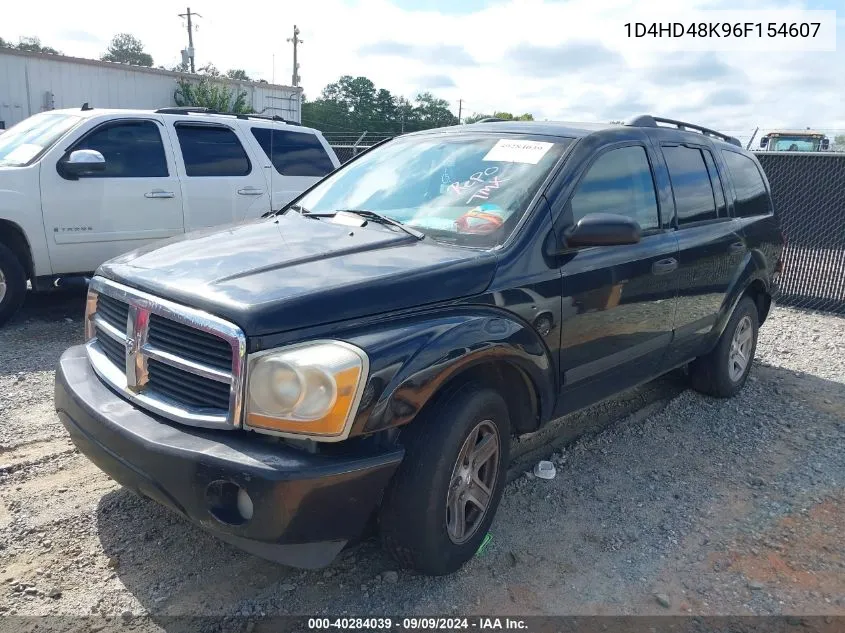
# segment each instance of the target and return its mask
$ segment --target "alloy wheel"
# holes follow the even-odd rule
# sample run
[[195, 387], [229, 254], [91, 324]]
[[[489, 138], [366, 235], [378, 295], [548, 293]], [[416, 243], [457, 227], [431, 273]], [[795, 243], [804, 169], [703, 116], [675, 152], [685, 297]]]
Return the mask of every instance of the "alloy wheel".
[[753, 327], [751, 317], [746, 315], [738, 323], [733, 337], [731, 343], [728, 361], [729, 365], [728, 369], [730, 379], [735, 383], [741, 379], [750, 361], [750, 357], [753, 343]]

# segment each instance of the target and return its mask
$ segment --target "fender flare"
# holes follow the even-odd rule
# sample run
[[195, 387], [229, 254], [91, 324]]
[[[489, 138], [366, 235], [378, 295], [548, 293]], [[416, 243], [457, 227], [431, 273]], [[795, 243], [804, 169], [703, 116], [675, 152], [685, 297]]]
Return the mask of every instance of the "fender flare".
[[370, 376], [351, 431], [352, 435], [367, 434], [410, 423], [445, 384], [469, 370], [490, 363], [505, 363], [520, 372], [536, 395], [536, 414], [540, 423], [551, 418], [557, 393], [556, 370], [549, 350], [536, 331], [509, 312], [490, 306], [471, 306], [431, 315], [419, 315], [358, 336], [344, 337], [347, 341], [364, 349], [370, 358]]
[[745, 254], [742, 264], [738, 268], [725, 297], [718, 316], [715, 329], [718, 333], [717, 341], [722, 334], [735, 308], [750, 286], [758, 281], [762, 284], [765, 292], [771, 293], [771, 281], [765, 255], [760, 250], [754, 249]]

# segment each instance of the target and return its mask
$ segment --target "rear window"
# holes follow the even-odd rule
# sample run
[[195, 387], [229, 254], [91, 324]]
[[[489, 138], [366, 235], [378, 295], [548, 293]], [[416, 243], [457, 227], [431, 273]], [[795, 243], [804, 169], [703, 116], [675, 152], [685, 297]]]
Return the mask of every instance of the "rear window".
[[333, 171], [335, 167], [320, 141], [315, 134], [272, 129], [252, 126], [251, 131], [267, 156], [271, 161], [279, 174], [287, 176], [302, 176], [321, 177]]
[[736, 217], [745, 217], [768, 214], [770, 210], [769, 199], [761, 173], [754, 161], [748, 157], [738, 153], [724, 150], [722, 153], [729, 171], [736, 195], [735, 213]]
[[717, 212], [713, 189], [706, 165], [701, 150], [697, 148], [681, 146], [663, 146], [663, 151], [667, 165], [673, 190], [678, 221], [679, 225], [709, 220], [717, 218]]
[[235, 133], [226, 127], [190, 125], [178, 124], [176, 130], [185, 166], [186, 175], [190, 177], [212, 177], [243, 176], [249, 174], [251, 170], [250, 162], [244, 149]]

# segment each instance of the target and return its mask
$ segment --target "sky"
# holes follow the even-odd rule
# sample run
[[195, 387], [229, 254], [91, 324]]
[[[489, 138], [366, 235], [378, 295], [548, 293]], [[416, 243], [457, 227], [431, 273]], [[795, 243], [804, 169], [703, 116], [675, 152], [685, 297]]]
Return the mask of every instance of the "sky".
[[[197, 66], [212, 62], [220, 69], [244, 68], [250, 76], [290, 85], [292, 65], [291, 37], [294, 24], [300, 28], [299, 72], [306, 97], [317, 98], [322, 88], [342, 75], [367, 76], [379, 87], [410, 98], [427, 90], [448, 101], [453, 112], [467, 114], [492, 111], [531, 112], [536, 119], [607, 122], [646, 113], [696, 122], [747, 139], [755, 128], [812, 127], [833, 134], [845, 134], [845, 4], [840, 0], [653, 0], [437, 0], [300, 0], [242, 5], [218, 0], [191, 0], [191, 10], [200, 14], [194, 35]], [[665, 20], [679, 4], [700, 9], [836, 9], [836, 51], [655, 51], [624, 35], [624, 22]], [[5, 9], [0, 28], [1, 38], [14, 41], [21, 36], [38, 36], [42, 42], [75, 57], [100, 57], [114, 33], [129, 32], [141, 39], [157, 65], [174, 66], [187, 42], [183, 4], [159, 0], [132, 4], [142, 10], [122, 11], [114, 1], [86, 0], [83, 11], [78, 3], [41, 0]]]

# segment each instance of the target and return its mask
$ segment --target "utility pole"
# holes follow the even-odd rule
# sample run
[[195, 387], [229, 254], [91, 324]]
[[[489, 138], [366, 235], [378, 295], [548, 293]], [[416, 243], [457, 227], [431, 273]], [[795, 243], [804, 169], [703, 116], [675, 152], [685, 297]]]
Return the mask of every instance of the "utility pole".
[[292, 83], [293, 87], [299, 86], [300, 77], [298, 73], [299, 65], [297, 60], [298, 44], [303, 43], [303, 41], [298, 37], [300, 32], [297, 26], [294, 25], [293, 37], [286, 40], [293, 43], [293, 64]]
[[200, 14], [191, 12], [190, 7], [187, 7], [187, 12], [184, 14], [177, 14], [181, 17], [187, 19], [187, 26], [189, 46], [183, 53], [183, 61], [186, 53], [190, 61], [190, 69], [191, 73], [195, 73], [195, 59], [193, 41], [192, 35], [193, 31], [192, 17], [202, 17]]
[[458, 121], [459, 125], [461, 123], [462, 115], [462, 99], [459, 99], [459, 104]]

